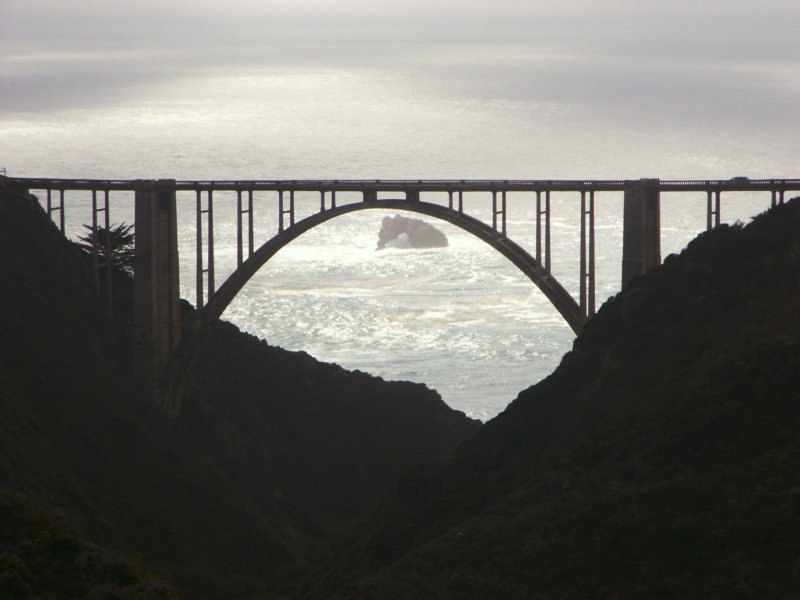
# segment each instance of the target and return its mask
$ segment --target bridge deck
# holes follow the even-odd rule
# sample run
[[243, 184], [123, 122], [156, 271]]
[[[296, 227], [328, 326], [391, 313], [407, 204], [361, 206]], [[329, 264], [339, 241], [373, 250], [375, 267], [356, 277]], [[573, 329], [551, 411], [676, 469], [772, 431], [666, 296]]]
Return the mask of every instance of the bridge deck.
[[[346, 180], [330, 179], [260, 180], [160, 180], [161, 184], [176, 191], [221, 190], [348, 192], [376, 191], [381, 192], [457, 192], [504, 191], [508, 192], [541, 191], [622, 191], [632, 182], [624, 180], [481, 180], [431, 179], [419, 180], [397, 179], [350, 179]], [[661, 192], [709, 191], [775, 191], [800, 190], [800, 179], [751, 179], [739, 177], [725, 180], [648, 180]], [[6, 182], [30, 189], [73, 190], [120, 190], [135, 191], [138, 180], [108, 179], [67, 179], [2, 177]]]

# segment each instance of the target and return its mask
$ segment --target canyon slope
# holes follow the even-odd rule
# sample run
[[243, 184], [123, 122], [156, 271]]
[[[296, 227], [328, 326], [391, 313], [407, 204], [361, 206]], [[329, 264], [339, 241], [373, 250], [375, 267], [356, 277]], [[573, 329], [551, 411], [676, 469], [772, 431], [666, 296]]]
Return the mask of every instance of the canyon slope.
[[680, 255], [673, 255], [602, 306], [552, 376], [522, 392], [510, 406], [460, 447], [454, 458], [444, 466], [408, 472], [380, 516], [307, 585], [303, 598], [402, 599], [433, 597], [440, 599], [740, 598], [781, 599], [797, 596], [800, 558], [800, 198], [756, 217], [748, 226], [721, 226], [696, 238]]
[[[87, 256], [61, 235], [33, 197], [0, 185], [0, 491], [37, 507], [32, 514], [63, 513], [65, 526], [85, 543], [98, 544], [115, 552], [144, 555], [150, 563], [162, 568], [194, 598], [289, 596], [302, 576], [331, 554], [343, 536], [377, 507], [407, 469], [446, 459], [458, 444], [478, 430], [480, 424], [447, 407], [436, 393], [419, 384], [391, 382], [317, 361], [304, 353], [282, 351], [221, 321], [206, 342], [187, 382], [181, 414], [173, 420], [147, 399], [133, 375], [131, 360], [131, 279], [115, 274], [113, 309], [93, 294]], [[192, 306], [182, 303], [183, 321], [187, 327], [195, 316]]]

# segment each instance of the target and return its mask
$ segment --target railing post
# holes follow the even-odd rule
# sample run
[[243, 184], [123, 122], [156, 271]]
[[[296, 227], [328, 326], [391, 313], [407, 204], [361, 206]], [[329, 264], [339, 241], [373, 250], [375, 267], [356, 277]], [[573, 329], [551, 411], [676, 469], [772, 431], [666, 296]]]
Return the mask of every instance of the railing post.
[[642, 179], [634, 181], [626, 181], [624, 188], [623, 247], [621, 288], [625, 289], [635, 276], [642, 274], [659, 265], [661, 261], [660, 244], [660, 183], [658, 179]]

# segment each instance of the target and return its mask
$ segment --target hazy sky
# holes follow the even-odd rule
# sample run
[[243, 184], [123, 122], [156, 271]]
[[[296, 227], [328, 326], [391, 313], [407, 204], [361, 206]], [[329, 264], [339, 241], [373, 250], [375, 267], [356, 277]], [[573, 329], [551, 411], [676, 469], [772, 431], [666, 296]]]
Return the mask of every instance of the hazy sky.
[[[129, 154], [142, 143], [128, 133], [137, 123], [145, 140], [166, 132], [165, 118], [184, 135], [180, 148], [204, 147], [215, 164], [223, 134], [235, 149], [250, 135], [253, 156], [270, 155], [271, 165], [286, 159], [297, 173], [301, 157], [315, 174], [324, 158], [335, 164], [366, 164], [370, 171], [395, 174], [403, 169], [452, 161], [451, 170], [487, 165], [536, 164], [551, 176], [562, 165], [580, 164], [583, 173], [670, 172], [715, 176], [729, 172], [787, 173], [796, 169], [791, 155], [800, 131], [800, 0], [544, 0], [408, 0], [393, 3], [362, 0], [0, 0], [0, 130], [17, 135], [8, 164], [28, 163], [40, 150], [23, 124], [51, 123], [63, 133], [69, 122], [84, 137], [82, 154], [107, 171], [106, 150], [94, 150], [108, 128], [98, 129], [95, 109], [120, 111], [114, 123]], [[54, 143], [53, 133], [39, 128], [39, 133]], [[645, 154], [651, 162], [634, 167]], [[63, 134], [61, 144], [77, 146]], [[463, 150], [458, 159], [449, 147]], [[439, 134], [455, 130], [457, 138]], [[206, 163], [195, 157], [198, 171]], [[282, 85], [291, 79], [291, 94]]]
[[[636, 84], [637, 79], [656, 72], [674, 81], [676, 68], [686, 72], [685, 85], [692, 86], [709, 75], [759, 78], [766, 85], [782, 84], [797, 94], [800, 54], [800, 3], [795, 0], [707, 0], [703, 2], [675, 0], [566, 0], [532, 2], [528, 0], [407, 0], [395, 3], [361, 0], [124, 0], [1, 0], [0, 5], [0, 109], [23, 110], [74, 104], [76, 96], [70, 89], [91, 84], [98, 94], [80, 94], [88, 102], [97, 101], [126, 81], [154, 81], [166, 77], [189, 76], [198, 71], [256, 68], [291, 64], [353, 68], [384, 67], [427, 69], [443, 79], [464, 77], [468, 85], [479, 79], [491, 89], [491, 70], [497, 69], [500, 85], [490, 93], [524, 96], [539, 71], [554, 97], [569, 91], [570, 86], [584, 87], [576, 78], [586, 77], [596, 86], [607, 77]], [[607, 94], [600, 84], [599, 95]]]

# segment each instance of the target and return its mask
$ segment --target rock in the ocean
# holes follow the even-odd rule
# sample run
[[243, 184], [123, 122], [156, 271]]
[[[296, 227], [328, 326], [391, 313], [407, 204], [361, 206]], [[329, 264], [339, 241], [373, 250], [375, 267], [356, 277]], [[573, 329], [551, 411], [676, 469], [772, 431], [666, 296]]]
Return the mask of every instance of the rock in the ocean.
[[394, 217], [384, 217], [379, 235], [377, 250], [385, 247], [408, 248], [421, 248], [444, 247], [448, 246], [448, 241], [444, 233], [422, 220], [395, 215]]

